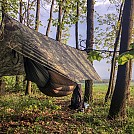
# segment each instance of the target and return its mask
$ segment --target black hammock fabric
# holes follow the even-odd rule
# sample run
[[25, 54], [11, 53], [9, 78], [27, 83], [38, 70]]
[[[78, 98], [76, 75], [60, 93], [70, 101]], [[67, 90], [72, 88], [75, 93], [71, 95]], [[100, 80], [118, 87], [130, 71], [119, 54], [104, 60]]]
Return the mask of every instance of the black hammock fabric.
[[56, 97], [60, 97], [68, 95], [72, 93], [75, 88], [77, 84], [74, 82], [59, 74], [55, 72], [51, 71], [42, 65], [28, 58], [24, 57], [24, 66], [26, 74], [26, 79], [35, 83], [36, 83], [40, 91], [45, 94], [49, 96]]
[[34, 62], [28, 58], [24, 58], [24, 66], [26, 74], [27, 81], [28, 80], [29, 80], [37, 84], [38, 86], [43, 87], [46, 85], [49, 80], [50, 77], [48, 71], [47, 72], [46, 68], [39, 64], [35, 62]]

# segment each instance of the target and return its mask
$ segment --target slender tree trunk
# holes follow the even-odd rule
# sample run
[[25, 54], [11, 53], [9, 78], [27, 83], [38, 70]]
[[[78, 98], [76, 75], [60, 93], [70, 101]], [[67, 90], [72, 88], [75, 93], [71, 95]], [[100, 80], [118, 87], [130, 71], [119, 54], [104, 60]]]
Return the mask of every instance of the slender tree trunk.
[[19, 16], [20, 22], [21, 24], [23, 21], [23, 15], [22, 17], [23, 12], [22, 14], [23, 6], [22, 0], [20, 0], [20, 10], [19, 8], [20, 12]]
[[27, 9], [27, 25], [29, 28], [29, 18], [30, 14], [29, 10], [30, 6], [30, 0], [28, 0]]
[[52, 16], [54, 4], [54, 0], [52, 0], [52, 2], [50, 10], [50, 15], [48, 25], [47, 24], [46, 36], [48, 36], [48, 34], [49, 34], [52, 21]]
[[109, 101], [108, 100], [108, 98], [110, 98], [112, 96], [114, 87], [115, 77], [115, 73], [116, 59], [116, 53], [119, 41], [120, 37], [121, 29], [121, 25], [122, 11], [123, 4], [122, 2], [120, 9], [119, 17], [118, 22], [119, 24], [120, 22], [120, 26], [118, 31], [117, 34], [114, 45], [114, 51], [112, 59], [111, 68], [110, 78], [109, 83], [108, 89], [105, 97], [105, 102]]
[[93, 80], [86, 80], [85, 83], [85, 91], [84, 98], [84, 102], [92, 102], [93, 100], [92, 90], [93, 84]]
[[[123, 117], [124, 118], [126, 114], [126, 95], [129, 84], [128, 85], [130, 79], [129, 74], [130, 74], [129, 69], [129, 62], [128, 62], [123, 65], [119, 65], [118, 68], [117, 77], [116, 81], [115, 88], [112, 99], [109, 112], [108, 119], [114, 119], [119, 116]], [[123, 12], [122, 29], [121, 39], [120, 48], [120, 54], [121, 54], [129, 49], [129, 45], [131, 42], [132, 33], [133, 23], [133, 16], [134, 0], [125, 0], [124, 8]]]
[[130, 60], [129, 63], [129, 76], [128, 87], [127, 91], [126, 98], [128, 101], [129, 104], [130, 98], [130, 87], [132, 76], [132, 60]]
[[4, 13], [7, 13], [8, 12], [7, 1], [8, 0], [5, 0], [1, 2], [2, 15], [2, 17], [4, 17]]
[[31, 81], [29, 81], [27, 80], [26, 88], [25, 95], [30, 95], [31, 93], [31, 83], [32, 85]]
[[38, 31], [39, 27], [39, 22], [40, 22], [39, 18], [40, 14], [40, 0], [37, 0], [36, 15], [35, 22], [35, 30]]
[[18, 89], [20, 81], [20, 76], [16, 75], [16, 77], [15, 88]]
[[[62, 17], [61, 24], [60, 37], [60, 41], [62, 38], [62, 34], [63, 30], [62, 30], [64, 26], [65, 28], [64, 24], [64, 22], [67, 12], [66, 7], [63, 11], [62, 9]], [[63, 0], [62, 4], [64, 2], [65, 3], [67, 1]]]
[[[94, 31], [94, 21], [93, 23], [94, 19], [94, 0], [87, 0], [87, 33], [86, 48], [87, 52], [89, 52], [93, 49], [93, 45]], [[93, 87], [93, 80], [86, 80], [85, 83], [85, 91], [84, 98], [84, 102], [87, 102], [92, 101], [93, 97], [92, 93]]]
[[116, 60], [116, 55], [117, 47], [119, 42], [121, 29], [121, 24], [120, 26], [117, 37], [116, 38], [114, 46], [114, 51], [112, 59], [111, 68], [110, 78], [109, 83], [108, 90], [105, 97], [105, 102], [109, 101], [108, 100], [108, 97], [109, 99], [111, 95], [112, 97], [113, 91], [115, 78], [115, 74]]
[[59, 2], [59, 8], [58, 19], [58, 23], [56, 35], [56, 39], [57, 41], [61, 41], [61, 36], [62, 26], [61, 28], [62, 22], [62, 2]]
[[[78, 20], [77, 21], [75, 25], [75, 32], [76, 44], [76, 49], [79, 49], [78, 38]], [[77, 2], [77, 17], [76, 15], [77, 19], [80, 19], [79, 18], [79, 2]]]

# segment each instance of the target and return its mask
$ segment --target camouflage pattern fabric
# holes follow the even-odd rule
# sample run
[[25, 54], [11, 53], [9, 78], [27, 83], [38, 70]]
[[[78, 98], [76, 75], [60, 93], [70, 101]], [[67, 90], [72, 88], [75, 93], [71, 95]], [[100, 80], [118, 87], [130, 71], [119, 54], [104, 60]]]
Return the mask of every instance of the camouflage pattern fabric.
[[[0, 48], [1, 50], [5, 50], [5, 52], [3, 51], [0, 55], [2, 65], [0, 67], [0, 76], [5, 75], [13, 75], [24, 73], [23, 62], [23, 56], [28, 57], [28, 58], [33, 60], [49, 69], [50, 71], [60, 75], [61, 76], [65, 77], [70, 80], [76, 82], [83, 80], [91, 79], [100, 81], [101, 79], [95, 70], [90, 62], [91, 61], [88, 61], [86, 52], [78, 50], [72, 47], [68, 46], [48, 37], [47, 37], [40, 33], [35, 31], [36, 30], [31, 29], [15, 20], [5, 15], [4, 20], [4, 33], [3, 38], [0, 42], [2, 48]], [[12, 49], [16, 51], [20, 56], [19, 61], [17, 65], [12, 65], [11, 62], [11, 54], [10, 54]]]

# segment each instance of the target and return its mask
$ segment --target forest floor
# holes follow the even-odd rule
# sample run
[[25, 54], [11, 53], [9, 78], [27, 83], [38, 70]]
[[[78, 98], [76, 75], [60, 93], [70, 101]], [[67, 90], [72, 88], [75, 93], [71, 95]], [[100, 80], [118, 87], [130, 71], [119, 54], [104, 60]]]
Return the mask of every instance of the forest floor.
[[34, 92], [34, 94], [30, 96], [25, 96], [24, 92], [7, 92], [4, 96], [0, 96], [0, 134], [134, 134], [134, 86], [131, 86], [130, 100], [127, 107], [127, 116], [125, 120], [119, 119], [115, 121], [107, 121], [107, 117], [110, 105], [110, 102], [104, 105], [104, 99], [107, 89], [107, 85], [103, 85], [96, 84], [94, 87], [93, 94], [94, 98], [93, 102], [85, 112], [80, 112], [69, 109], [70, 101], [71, 96], [59, 98], [46, 97], [46, 96], [39, 92]]

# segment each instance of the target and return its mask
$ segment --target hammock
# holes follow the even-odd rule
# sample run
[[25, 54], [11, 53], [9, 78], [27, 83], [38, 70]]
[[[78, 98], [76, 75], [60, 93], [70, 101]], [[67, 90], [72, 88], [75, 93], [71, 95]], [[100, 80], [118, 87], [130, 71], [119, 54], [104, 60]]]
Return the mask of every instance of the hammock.
[[[0, 49], [2, 52], [2, 54], [0, 54], [0, 62], [3, 61], [1, 66], [0, 67], [0, 76], [7, 75], [15, 75], [24, 73], [23, 64], [23, 57], [25, 57], [24, 66], [25, 66], [25, 70], [27, 77], [27, 79], [32, 81], [36, 83], [40, 90], [47, 95], [52, 96], [64, 96], [69, 94], [73, 91], [76, 86], [76, 82], [79, 82], [83, 80], [91, 79], [95, 80], [100, 81], [101, 79], [95, 70], [90, 62], [88, 61], [86, 52], [78, 50], [72, 47], [63, 44], [48, 37], [47, 37], [40, 33], [35, 31], [35, 30], [29, 28], [10, 17], [5, 14], [3, 21], [4, 26], [3, 33], [3, 37], [0, 42], [1, 46], [0, 45]], [[19, 55], [19, 61], [16, 65], [12, 65], [11, 60], [11, 52], [12, 50], [16, 51]], [[7, 58], [3, 60], [3, 57], [7, 57]]]
[[72, 93], [77, 84], [74, 82], [70, 80], [65, 77], [54, 72], [53, 72], [45, 67], [27, 58], [24, 58], [24, 64], [26, 75], [27, 80], [29, 80], [37, 84], [37, 85], [41, 92], [48, 96], [57, 97], [66, 96]]

